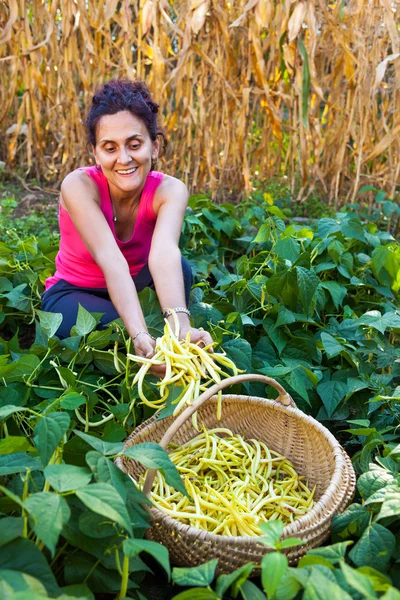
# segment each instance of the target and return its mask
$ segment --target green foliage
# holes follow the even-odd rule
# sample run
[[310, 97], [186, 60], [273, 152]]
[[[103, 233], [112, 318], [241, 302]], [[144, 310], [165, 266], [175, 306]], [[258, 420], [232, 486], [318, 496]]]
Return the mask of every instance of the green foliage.
[[[388, 231], [388, 221], [398, 214], [388, 199], [376, 198], [376, 215], [351, 208], [345, 212], [323, 214], [317, 222], [305, 225], [287, 221], [289, 201], [256, 192], [254, 197], [235, 207], [229, 204], [216, 206], [203, 196], [191, 198], [182, 236], [182, 249], [192, 263], [197, 278], [191, 305], [194, 324], [207, 329], [241, 369], [274, 377], [289, 390], [299, 407], [327, 425], [348, 449], [359, 476], [355, 501], [344, 513], [334, 518], [332, 544], [309, 552], [294, 569], [287, 564], [285, 549], [300, 544], [299, 539], [282, 539], [282, 522], [265, 523], [260, 541], [271, 549], [262, 562], [260, 577], [251, 581], [255, 565], [249, 564], [228, 575], [216, 575], [215, 560], [191, 569], [173, 568], [172, 577], [174, 598], [227, 598], [291, 600], [297, 598], [381, 598], [395, 600], [400, 583], [399, 560], [400, 468], [399, 431], [400, 317], [398, 294], [400, 287], [400, 246]], [[62, 316], [39, 310], [45, 280], [53, 271], [58, 238], [49, 234], [23, 236], [10, 229], [0, 249], [0, 595], [63, 598], [91, 598], [95, 595], [144, 600], [150, 567], [156, 572], [163, 587], [171, 573], [167, 549], [143, 538], [149, 522], [143, 504], [149, 503], [130, 478], [115, 466], [113, 459], [124, 451], [122, 442], [132, 429], [153, 413], [139, 402], [136, 388], [130, 385], [136, 368], [127, 358], [131, 343], [119, 320], [98, 332], [98, 317], [81, 307], [70, 337], [60, 340], [55, 336]], [[173, 487], [185, 489], [167, 455], [156, 443], [134, 446], [123, 453], [148, 467], [161, 469]], [[153, 291], [144, 289], [140, 297], [151, 333], [159, 336], [163, 325], [157, 300]], [[273, 397], [274, 391], [259, 384], [247, 384], [233, 391]], [[145, 382], [146, 395], [156, 397], [153, 377]]]

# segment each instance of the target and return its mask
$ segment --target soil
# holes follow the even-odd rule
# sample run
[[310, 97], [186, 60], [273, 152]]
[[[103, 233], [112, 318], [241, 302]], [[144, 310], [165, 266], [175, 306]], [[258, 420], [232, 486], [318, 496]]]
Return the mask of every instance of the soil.
[[14, 198], [18, 203], [13, 212], [13, 217], [18, 218], [36, 211], [44, 212], [51, 209], [57, 209], [58, 203], [59, 190], [51, 188], [42, 188], [32, 183], [27, 183], [21, 180], [6, 181], [4, 182], [0, 181], [0, 200], [9, 197]]

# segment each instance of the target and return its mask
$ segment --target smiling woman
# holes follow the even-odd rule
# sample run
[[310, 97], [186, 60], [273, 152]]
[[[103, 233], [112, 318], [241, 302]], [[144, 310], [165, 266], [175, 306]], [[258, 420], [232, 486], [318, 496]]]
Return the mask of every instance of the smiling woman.
[[155, 341], [148, 332], [137, 293], [146, 287], [152, 287], [156, 291], [162, 310], [175, 309], [180, 323], [180, 336], [184, 337], [190, 330], [191, 341], [207, 344], [213, 342], [208, 332], [191, 328], [188, 307], [192, 276], [190, 264], [181, 256], [178, 244], [188, 197], [186, 186], [176, 178], [153, 170], [159, 155], [166, 143], [166, 138], [157, 121], [158, 108], [143, 81], [113, 80], [104, 85], [93, 98], [86, 124], [88, 136], [96, 161], [96, 166], [79, 168], [68, 175], [61, 185], [59, 217], [60, 233], [60, 248], [56, 260], [56, 273], [47, 280], [42, 302], [43, 311], [62, 313], [64, 319], [57, 333], [59, 337], [69, 337], [71, 327], [75, 324], [79, 303], [89, 311], [103, 313], [100, 323], [100, 327], [120, 316], [134, 342], [136, 354], [150, 358], [154, 354]]

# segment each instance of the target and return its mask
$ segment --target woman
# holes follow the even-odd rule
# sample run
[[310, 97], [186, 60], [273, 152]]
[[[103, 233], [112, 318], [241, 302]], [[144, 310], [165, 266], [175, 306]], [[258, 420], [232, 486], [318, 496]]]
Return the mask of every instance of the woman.
[[93, 98], [86, 124], [88, 136], [96, 161], [96, 166], [80, 168], [69, 174], [61, 185], [59, 222], [61, 235], [55, 275], [47, 280], [42, 302], [43, 311], [62, 313], [64, 319], [57, 333], [59, 337], [69, 336], [71, 327], [75, 324], [79, 303], [89, 311], [104, 313], [99, 326], [121, 317], [134, 343], [136, 355], [150, 357], [154, 354], [155, 340], [148, 332], [137, 293], [145, 287], [154, 287], [166, 318], [173, 319], [167, 309], [175, 309], [180, 323], [180, 338], [184, 337], [190, 331], [191, 342], [213, 343], [209, 333], [190, 327], [188, 306], [192, 275], [190, 265], [181, 255], [178, 244], [188, 197], [187, 187], [177, 179], [153, 170], [165, 138], [157, 123], [158, 106], [152, 99], [145, 84], [139, 81], [111, 80]]

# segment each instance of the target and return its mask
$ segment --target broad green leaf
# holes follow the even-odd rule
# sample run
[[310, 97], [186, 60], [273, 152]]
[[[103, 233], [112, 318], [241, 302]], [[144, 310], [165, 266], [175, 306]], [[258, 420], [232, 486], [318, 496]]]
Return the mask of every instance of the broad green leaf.
[[299, 291], [299, 297], [301, 305], [304, 311], [307, 315], [311, 314], [311, 306], [312, 300], [320, 282], [319, 278], [315, 274], [314, 272], [304, 268], [296, 265], [298, 287]]
[[29, 409], [25, 407], [13, 405], [7, 405], [0, 408], [0, 421], [3, 420], [7, 419], [10, 415], [15, 413], [18, 412], [28, 411]]
[[330, 419], [336, 409], [339, 405], [346, 395], [347, 391], [347, 384], [341, 381], [324, 381], [319, 383], [317, 387], [317, 391], [324, 405]]
[[106, 456], [112, 456], [121, 453], [123, 449], [124, 445], [122, 442], [107, 442], [100, 439], [92, 435], [89, 435], [78, 430], [74, 430], [74, 433], [84, 440], [86, 442], [97, 451], [101, 453]]
[[132, 529], [128, 513], [124, 503], [119, 494], [110, 484], [104, 483], [95, 483], [80, 489], [76, 490], [77, 497], [91, 510], [96, 513], [106, 517], [120, 525], [128, 531], [132, 537]]
[[89, 470], [85, 468], [67, 464], [53, 464], [47, 466], [44, 470], [44, 474], [47, 480], [54, 489], [60, 493], [63, 493], [76, 490], [86, 486], [91, 480], [92, 476]]
[[329, 546], [323, 546], [309, 550], [307, 553], [307, 556], [320, 556], [328, 559], [333, 565], [343, 560], [345, 557], [348, 546], [352, 545], [351, 541], [337, 543]]
[[[28, 598], [34, 600], [41, 600], [49, 597], [48, 596], [45, 587], [38, 579], [26, 573], [10, 569], [0, 569], [0, 598], [3, 600], [24, 600]], [[11, 593], [4, 592], [6, 587], [10, 588]]]
[[284, 527], [284, 523], [280, 520], [273, 520], [275, 521], [260, 522], [259, 526], [262, 532], [262, 536], [259, 537], [259, 542], [269, 547], [274, 548], [276, 544], [280, 539], [283, 533]]
[[22, 536], [24, 524], [24, 519], [21, 517], [5, 517], [0, 519], [0, 546], [7, 544], [17, 538]]
[[357, 484], [357, 488], [362, 497], [365, 499], [369, 498], [373, 494], [380, 489], [393, 482], [393, 475], [381, 468], [378, 468], [362, 474], [359, 478]]
[[247, 580], [242, 585], [240, 590], [243, 600], [265, 600], [266, 596], [251, 580]]
[[335, 307], [337, 310], [341, 306], [346, 295], [347, 291], [346, 287], [336, 282], [331, 281], [320, 282], [319, 286], [327, 290], [330, 294], [332, 298]]
[[324, 574], [317, 570], [313, 570], [307, 582], [302, 599], [305, 600], [325, 600], [328, 598], [331, 600], [352, 600], [352, 597], [342, 588], [338, 584], [331, 580]]
[[48, 492], [39, 492], [29, 496], [24, 502], [24, 506], [29, 514], [30, 525], [37, 536], [46, 546], [54, 557], [55, 551], [59, 536], [63, 526], [67, 523], [70, 516], [70, 510], [65, 500], [59, 494]]
[[385, 594], [382, 597], [381, 595], [381, 600], [400, 600], [400, 592], [396, 589], [393, 587], [391, 587], [391, 588], [387, 590]]
[[340, 565], [345, 579], [348, 584], [360, 594], [368, 600], [373, 600], [377, 597], [373, 588], [372, 584], [370, 580], [367, 576], [362, 574], [358, 571], [352, 568], [343, 561]]
[[69, 392], [61, 397], [60, 404], [63, 409], [68, 410], [74, 410], [82, 405], [86, 403], [86, 398], [81, 394], [77, 392]]
[[195, 587], [180, 593], [172, 598], [172, 600], [221, 600], [219, 596], [212, 590], [199, 587]]
[[337, 342], [335, 338], [326, 332], [321, 332], [321, 340], [324, 348], [329, 359], [333, 358], [341, 353], [345, 348], [338, 342]]
[[56, 333], [63, 320], [63, 315], [60, 313], [44, 312], [46, 311], [36, 310], [39, 317], [40, 325], [43, 330], [49, 338], [53, 337]]
[[33, 446], [29, 442], [27, 438], [20, 436], [8, 436], [0, 441], [0, 455], [10, 454], [13, 453], [34, 450]]
[[389, 312], [382, 315], [380, 311], [376, 310], [372, 310], [365, 313], [359, 318], [358, 323], [375, 329], [384, 334], [387, 328], [400, 328], [400, 316], [393, 312]]
[[86, 584], [74, 584], [61, 588], [62, 594], [57, 600], [96, 600], [94, 595]]
[[351, 550], [349, 556], [357, 566], [370, 566], [381, 570], [385, 570], [395, 549], [396, 542], [395, 537], [391, 531], [377, 523], [372, 523], [364, 532], [362, 536]]
[[26, 539], [16, 539], [0, 548], [0, 564], [2, 569], [10, 569], [28, 574], [37, 579], [42, 583], [51, 597], [57, 597], [61, 593], [54, 575], [49, 566], [44, 555], [38, 548], [33, 541]]
[[53, 412], [46, 416], [41, 418], [35, 427], [34, 432], [33, 439], [42, 461], [43, 466], [46, 466], [57, 447], [60, 443], [68, 429], [70, 424], [70, 418], [68, 414], [63, 412]]
[[277, 241], [272, 250], [279, 256], [284, 259], [291, 261], [293, 264], [299, 257], [301, 249], [300, 243], [296, 240], [292, 238], [285, 238]]
[[118, 492], [123, 500], [126, 501], [128, 491], [127, 488], [127, 484], [133, 485], [131, 481], [124, 472], [119, 469], [111, 460], [105, 457], [100, 453], [95, 451], [91, 451], [86, 454], [85, 459], [93, 474], [97, 482], [110, 483]]
[[278, 552], [267, 553], [262, 559], [261, 566], [262, 571], [261, 575], [262, 585], [265, 592], [267, 594], [268, 600], [274, 595], [279, 586], [280, 582], [288, 567], [288, 560], [286, 556]]
[[297, 596], [300, 589], [300, 585], [296, 579], [292, 575], [288, 569], [287, 571], [283, 576], [280, 582], [277, 590], [275, 596], [276, 600], [294, 600]]
[[233, 361], [238, 368], [243, 370], [248, 373], [250, 373], [252, 369], [252, 349], [250, 344], [245, 340], [241, 338], [233, 339], [223, 343], [223, 348], [227, 354]]
[[149, 554], [163, 567], [169, 579], [171, 575], [168, 549], [164, 546], [156, 542], [142, 539], [126, 539], [123, 544], [123, 550], [125, 555], [130, 558], [133, 558], [143, 551]]
[[79, 528], [82, 533], [92, 538], [99, 538], [97, 539], [106, 538], [116, 534], [116, 530], [114, 526], [107, 517], [88, 511], [87, 511], [80, 514], [79, 519]]
[[[95, 596], [100, 598], [107, 594], [113, 594], [114, 599], [121, 586], [121, 577], [113, 565], [113, 569], [104, 567], [99, 559], [79, 550], [78, 552], [71, 553], [65, 559], [63, 577], [65, 583], [71, 585], [80, 583], [85, 581]], [[128, 581], [128, 590], [134, 589], [138, 587], [130, 578]]]
[[388, 486], [385, 491], [384, 501], [378, 516], [377, 519], [378, 520], [389, 517], [398, 517], [400, 514], [400, 488], [399, 484]]
[[78, 335], [83, 336], [87, 335], [95, 329], [97, 323], [95, 318], [80, 304], [78, 304], [78, 311], [76, 324], [74, 327], [74, 329]]
[[[6, 367], [0, 367], [0, 377], [3, 377], [5, 382], [10, 383], [20, 381], [24, 381], [34, 370], [38, 368], [40, 363], [40, 359], [36, 355], [32, 354], [24, 354], [10, 365], [6, 365]], [[6, 369], [11, 366], [12, 368], [9, 373], [1, 374], [2, 369]]]
[[370, 514], [366, 507], [356, 504], [352, 504], [343, 513], [335, 515], [332, 522], [332, 530], [335, 537], [346, 538], [352, 535], [361, 536], [368, 525], [370, 520]]
[[248, 578], [254, 568], [254, 563], [248, 563], [229, 574], [223, 574], [218, 577], [215, 590], [218, 596], [222, 597], [225, 592], [233, 585], [236, 587], [241, 588], [243, 584]]
[[175, 466], [169, 458], [167, 452], [160, 446], [154, 442], [145, 442], [126, 449], [121, 453], [131, 459], [136, 460], [143, 465], [151, 469], [158, 469], [165, 478], [167, 483], [175, 489], [188, 497], [190, 497]]
[[213, 559], [201, 565], [194, 567], [183, 568], [177, 567], [173, 568], [172, 575], [172, 579], [175, 584], [182, 586], [206, 586], [210, 585], [214, 578], [215, 570], [218, 563], [218, 559]]
[[28, 469], [33, 470], [37, 470], [42, 468], [39, 461], [31, 457], [25, 453], [12, 453], [14, 454], [0, 455], [0, 476], [10, 475], [12, 474], [24, 472]]

